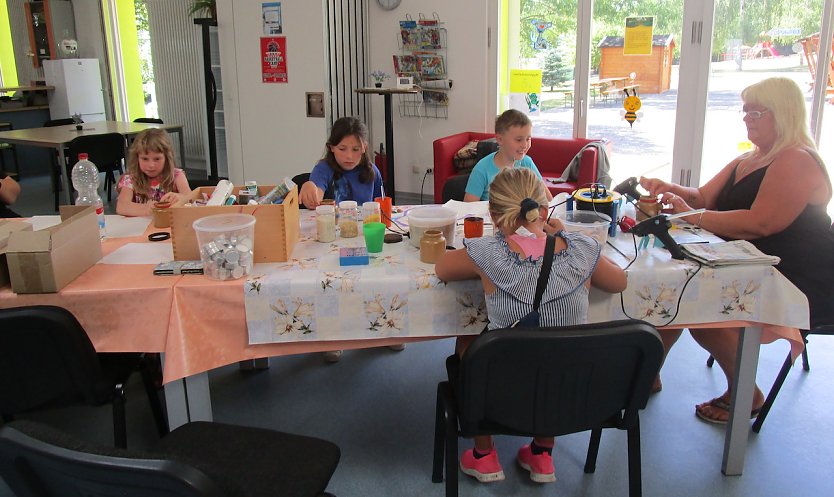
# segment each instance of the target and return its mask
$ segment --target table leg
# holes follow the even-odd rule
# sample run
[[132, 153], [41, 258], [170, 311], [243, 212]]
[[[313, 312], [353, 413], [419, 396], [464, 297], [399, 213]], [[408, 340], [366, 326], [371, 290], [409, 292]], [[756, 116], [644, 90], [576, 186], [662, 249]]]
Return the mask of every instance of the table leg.
[[395, 172], [394, 161], [393, 119], [392, 114], [392, 95], [387, 92], [384, 96], [385, 127], [386, 155], [387, 153], [386, 168], [385, 195], [391, 197], [393, 205], [396, 205], [395, 194], [394, 170]]
[[208, 376], [207, 371], [165, 384], [164, 388], [169, 426], [171, 430], [192, 421], [213, 421]]
[[750, 428], [750, 410], [752, 405], [762, 331], [760, 327], [746, 327], [741, 332], [737, 353], [736, 368], [736, 376], [732, 389], [730, 402], [732, 407], [726, 430], [724, 452], [722, 464], [722, 472], [727, 476], [741, 475], [743, 470], [745, 454]]
[[64, 182], [64, 189], [66, 200], [68, 205], [72, 205], [72, 184], [69, 177], [67, 173], [67, 167], [63, 143], [57, 148], [58, 156], [58, 163], [60, 170], [61, 176]]

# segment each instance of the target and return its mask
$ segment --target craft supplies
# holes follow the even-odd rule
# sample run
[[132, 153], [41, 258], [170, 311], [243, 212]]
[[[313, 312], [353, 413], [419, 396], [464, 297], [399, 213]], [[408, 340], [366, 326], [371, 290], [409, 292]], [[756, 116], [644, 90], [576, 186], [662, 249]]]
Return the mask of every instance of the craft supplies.
[[336, 231], [335, 210], [332, 205], [319, 205], [316, 209], [316, 217], [317, 239], [320, 242], [328, 243], [334, 241], [336, 237]]
[[363, 217], [363, 224], [376, 223], [381, 222], [381, 213], [380, 204], [377, 202], [370, 201], [372, 202], [365, 202], [362, 207], [363, 211], [362, 215]]
[[368, 251], [366, 247], [341, 247], [339, 250], [339, 260], [340, 266], [363, 265], [369, 265], [369, 260]]
[[446, 250], [446, 240], [441, 231], [434, 229], [430, 229], [425, 231], [424, 230], [420, 243], [420, 260], [425, 263], [431, 264], [435, 264]]
[[445, 207], [437, 205], [415, 207], [408, 211], [407, 218], [410, 234], [410, 239], [413, 246], [419, 248], [421, 239], [425, 231], [429, 229], [436, 229], [441, 231], [449, 245], [454, 245], [455, 241], [455, 233], [457, 214], [455, 210]]
[[358, 226], [359, 210], [358, 212], [357, 202], [349, 200], [339, 202], [339, 215], [338, 222], [340, 230], [340, 236], [344, 238], [353, 238], [358, 236]]
[[464, 218], [464, 238], [479, 238], [483, 236], [484, 221], [482, 217], [471, 216]]
[[248, 214], [220, 214], [205, 217], [194, 221], [193, 226], [196, 233], [204, 274], [213, 279], [220, 280], [238, 279], [250, 273], [253, 267], [254, 241], [256, 217]]

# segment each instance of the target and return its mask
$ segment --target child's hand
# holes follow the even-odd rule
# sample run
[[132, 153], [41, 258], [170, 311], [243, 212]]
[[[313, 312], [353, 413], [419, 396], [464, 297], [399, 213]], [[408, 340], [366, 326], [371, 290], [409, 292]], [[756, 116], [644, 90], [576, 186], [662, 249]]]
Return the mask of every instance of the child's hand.
[[560, 219], [553, 216], [543, 227], [545, 232], [549, 234], [554, 234], [564, 230], [564, 226]]
[[186, 196], [175, 192], [168, 192], [161, 197], [160, 202], [165, 203], [177, 203]]
[[319, 188], [311, 181], [306, 181], [301, 187], [299, 194], [299, 200], [303, 205], [309, 209], [314, 209], [320, 204]]

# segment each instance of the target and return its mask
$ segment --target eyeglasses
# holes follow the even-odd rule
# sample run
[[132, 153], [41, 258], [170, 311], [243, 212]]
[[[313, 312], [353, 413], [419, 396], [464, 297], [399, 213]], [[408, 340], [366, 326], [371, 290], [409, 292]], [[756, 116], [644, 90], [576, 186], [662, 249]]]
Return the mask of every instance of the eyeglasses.
[[749, 116], [751, 119], [756, 120], [762, 118], [765, 113], [769, 112], [769, 110], [759, 111], [752, 110], [752, 111], [739, 110], [739, 113], [743, 118]]

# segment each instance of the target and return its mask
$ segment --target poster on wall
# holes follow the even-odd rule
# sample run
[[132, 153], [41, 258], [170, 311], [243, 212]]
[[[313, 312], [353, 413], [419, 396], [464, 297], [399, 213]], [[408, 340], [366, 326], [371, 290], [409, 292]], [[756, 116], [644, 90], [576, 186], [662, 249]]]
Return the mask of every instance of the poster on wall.
[[268, 2], [262, 4], [263, 34], [268, 36], [273, 35], [282, 34], [282, 21], [281, 2]]
[[637, 17], [626, 17], [626, 23], [624, 41], [624, 55], [650, 55], [652, 52], [653, 27], [654, 17], [648, 16], [641, 16]]
[[533, 115], [538, 115], [540, 112], [540, 96], [542, 84], [542, 70], [532, 70], [510, 69], [510, 100], [509, 104], [511, 108]]
[[286, 41], [286, 37], [270, 36], [270, 37], [260, 37], [260, 44], [262, 63], [262, 82], [267, 83], [287, 83], [288, 79], [287, 68]]

